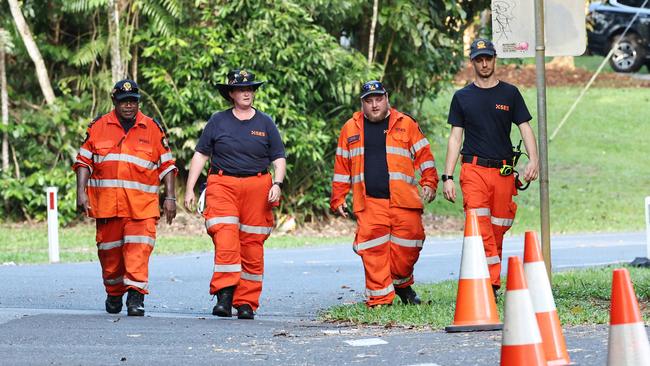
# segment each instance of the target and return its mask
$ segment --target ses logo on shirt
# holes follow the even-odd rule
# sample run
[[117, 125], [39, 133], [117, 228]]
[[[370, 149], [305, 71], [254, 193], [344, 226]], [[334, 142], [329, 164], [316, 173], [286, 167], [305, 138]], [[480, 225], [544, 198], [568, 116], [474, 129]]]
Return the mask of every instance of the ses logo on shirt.
[[496, 104], [496, 109], [499, 110], [508, 111], [510, 110], [510, 106], [508, 105]]
[[251, 133], [251, 135], [262, 137], [265, 137], [266, 135], [266, 133], [262, 131], [258, 131], [252, 130]]

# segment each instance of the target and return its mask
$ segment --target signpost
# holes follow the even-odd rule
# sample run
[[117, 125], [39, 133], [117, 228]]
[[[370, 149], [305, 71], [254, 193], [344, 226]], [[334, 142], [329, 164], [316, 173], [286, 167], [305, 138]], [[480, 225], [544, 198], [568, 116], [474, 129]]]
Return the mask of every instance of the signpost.
[[58, 228], [58, 207], [57, 209], [58, 202], [57, 193], [58, 189], [55, 187], [47, 187], [46, 192], [47, 213], [48, 231], [48, 245], [49, 263], [55, 263], [59, 262], [59, 251]]

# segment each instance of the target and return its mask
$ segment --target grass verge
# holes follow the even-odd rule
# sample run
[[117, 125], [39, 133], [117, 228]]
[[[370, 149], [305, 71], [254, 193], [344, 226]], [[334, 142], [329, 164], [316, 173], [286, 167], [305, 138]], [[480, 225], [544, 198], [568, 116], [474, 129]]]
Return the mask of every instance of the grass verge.
[[[434, 284], [421, 284], [414, 287], [425, 304], [417, 306], [402, 306], [400, 299], [395, 300], [393, 306], [369, 309], [362, 303], [335, 306], [320, 315], [321, 321], [348, 322], [358, 324], [392, 326], [428, 326], [435, 329], [441, 329], [453, 323], [457, 285], [457, 281], [450, 280]], [[609, 320], [609, 310], [613, 267], [608, 266], [555, 273], [553, 277], [553, 293], [561, 323], [565, 326], [587, 324], [606, 324]], [[650, 270], [646, 269], [629, 267], [630, 272], [645, 322], [650, 321]], [[503, 315], [504, 297], [502, 293], [498, 301], [499, 315]]]

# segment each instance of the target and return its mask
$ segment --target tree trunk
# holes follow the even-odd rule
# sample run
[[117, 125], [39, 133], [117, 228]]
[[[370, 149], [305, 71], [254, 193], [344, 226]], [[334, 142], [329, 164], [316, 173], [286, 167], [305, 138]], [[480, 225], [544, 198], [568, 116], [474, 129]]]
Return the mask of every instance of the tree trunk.
[[374, 40], [378, 14], [378, 0], [374, 0], [373, 5], [373, 13], [371, 23], [370, 33], [369, 37], [368, 56], [368, 62], [369, 66], [372, 62], [374, 57]]
[[109, 15], [108, 20], [111, 55], [111, 64], [112, 82], [115, 83], [124, 78], [124, 71], [122, 61], [120, 45], [119, 9], [117, 0], [108, 0], [108, 11]]
[[573, 70], [576, 68], [574, 58], [573, 56], [557, 56], [559, 57], [554, 57], [552, 61], [548, 64], [549, 67], [562, 69]]
[[7, 83], [5, 65], [5, 42], [4, 38], [5, 32], [3, 28], [0, 28], [0, 97], [1, 101], [2, 123], [5, 128], [5, 132], [3, 133], [2, 146], [2, 171], [6, 173], [9, 169], [9, 144], [7, 127], [8, 125], [8, 102]]
[[36, 68], [37, 77], [45, 99], [47, 104], [51, 105], [55, 102], [55, 97], [43, 58], [36, 44], [33, 39], [31, 32], [25, 20], [17, 0], [8, 0], [13, 18], [17, 28], [21, 36], [27, 50]]

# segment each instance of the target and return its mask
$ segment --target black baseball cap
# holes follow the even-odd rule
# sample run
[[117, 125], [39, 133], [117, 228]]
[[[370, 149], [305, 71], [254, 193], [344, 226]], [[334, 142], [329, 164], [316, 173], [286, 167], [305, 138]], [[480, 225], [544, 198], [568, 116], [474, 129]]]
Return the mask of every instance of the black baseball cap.
[[470, 59], [472, 60], [480, 55], [484, 55], [495, 56], [496, 52], [494, 45], [491, 41], [487, 39], [480, 38], [473, 41], [470, 47]]
[[114, 86], [111, 92], [111, 98], [118, 101], [122, 100], [126, 98], [134, 98], [139, 100], [141, 96], [139, 93], [139, 89], [137, 83], [134, 81], [129, 79], [125, 79], [117, 82]]
[[362, 85], [360, 98], [362, 99], [369, 95], [374, 94], [378, 94], [382, 95], [387, 94], [387, 92], [383, 85], [380, 81], [374, 80], [370, 80]]

